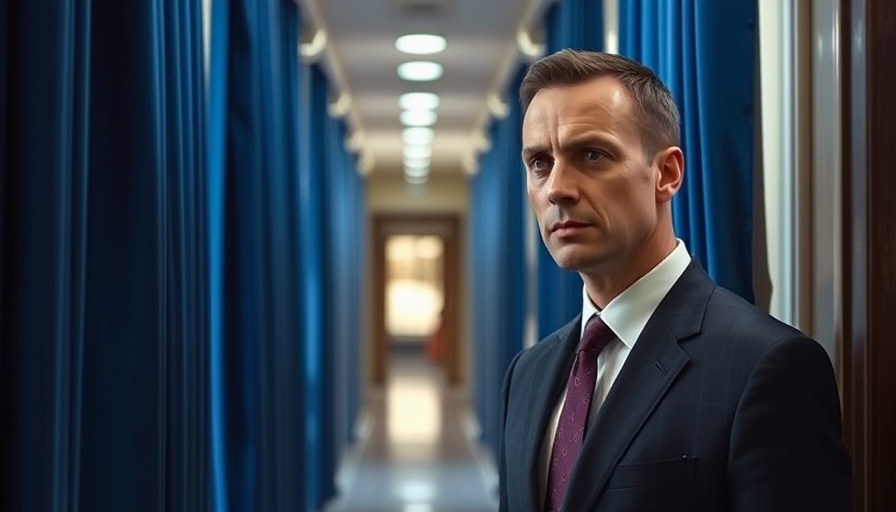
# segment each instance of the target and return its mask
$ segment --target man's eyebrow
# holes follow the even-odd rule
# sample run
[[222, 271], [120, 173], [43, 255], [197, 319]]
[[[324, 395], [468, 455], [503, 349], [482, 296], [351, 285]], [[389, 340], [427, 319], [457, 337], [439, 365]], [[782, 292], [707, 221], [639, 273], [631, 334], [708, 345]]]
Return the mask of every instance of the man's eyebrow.
[[528, 146], [523, 148], [521, 152], [521, 157], [523, 158], [546, 151], [547, 146], [541, 145], [534, 145]]
[[591, 133], [566, 142], [561, 149], [562, 152], [577, 151], [597, 146], [603, 147], [611, 151], [618, 150], [621, 144], [617, 138], [601, 133]]

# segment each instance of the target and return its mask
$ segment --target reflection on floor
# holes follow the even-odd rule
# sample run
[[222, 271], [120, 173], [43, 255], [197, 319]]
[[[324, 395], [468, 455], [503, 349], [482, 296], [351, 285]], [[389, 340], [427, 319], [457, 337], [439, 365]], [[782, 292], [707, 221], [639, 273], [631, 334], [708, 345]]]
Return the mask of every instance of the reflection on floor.
[[342, 496], [327, 510], [345, 512], [486, 512], [497, 510], [494, 475], [485, 455], [470, 440], [469, 404], [465, 398], [443, 388], [441, 372], [420, 356], [404, 354], [393, 356], [389, 383], [385, 391], [368, 395], [367, 413], [363, 422], [362, 440], [355, 453], [348, 456], [337, 478]]

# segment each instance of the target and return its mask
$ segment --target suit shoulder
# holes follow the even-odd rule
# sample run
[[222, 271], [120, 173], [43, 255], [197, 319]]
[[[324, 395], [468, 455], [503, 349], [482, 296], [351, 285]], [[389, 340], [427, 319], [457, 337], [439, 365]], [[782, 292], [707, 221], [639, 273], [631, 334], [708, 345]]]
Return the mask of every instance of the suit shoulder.
[[716, 287], [707, 305], [703, 326], [703, 332], [715, 347], [726, 346], [730, 354], [734, 354], [742, 363], [757, 362], [773, 350], [788, 346], [795, 348], [801, 347], [813, 351], [824, 350], [819, 343], [794, 327], [775, 318], [732, 292], [721, 287]]

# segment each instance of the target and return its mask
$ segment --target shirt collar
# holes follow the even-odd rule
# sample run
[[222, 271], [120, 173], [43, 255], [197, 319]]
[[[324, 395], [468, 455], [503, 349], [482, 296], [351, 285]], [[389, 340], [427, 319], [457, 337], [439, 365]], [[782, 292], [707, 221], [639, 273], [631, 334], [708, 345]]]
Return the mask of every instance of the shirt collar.
[[662, 300], [689, 265], [691, 258], [683, 241], [678, 240], [675, 249], [660, 263], [617, 296], [600, 312], [588, 297], [587, 291], [583, 285], [583, 302], [582, 319], [580, 334], [584, 332], [585, 325], [590, 317], [598, 313], [627, 348], [632, 349], [646, 324]]

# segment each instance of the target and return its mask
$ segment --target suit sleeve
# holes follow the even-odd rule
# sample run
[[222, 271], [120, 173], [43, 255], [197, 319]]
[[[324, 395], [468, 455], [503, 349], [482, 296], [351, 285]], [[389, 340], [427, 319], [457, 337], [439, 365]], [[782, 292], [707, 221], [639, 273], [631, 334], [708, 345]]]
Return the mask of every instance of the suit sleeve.
[[732, 507], [734, 511], [778, 510], [847, 511], [851, 510], [851, 465], [843, 443], [839, 398], [830, 360], [821, 346], [813, 340], [803, 337], [794, 337], [777, 342], [760, 361], [751, 374], [737, 407], [732, 426], [728, 467]]
[[507, 474], [505, 458], [504, 438], [507, 413], [512, 375], [517, 362], [522, 353], [520, 351], [511, 362], [505, 374], [502, 391], [502, 407], [500, 421], [501, 428], [499, 433], [498, 452], [499, 494], [499, 512], [507, 512], [510, 510], [508, 501], [507, 490]]

